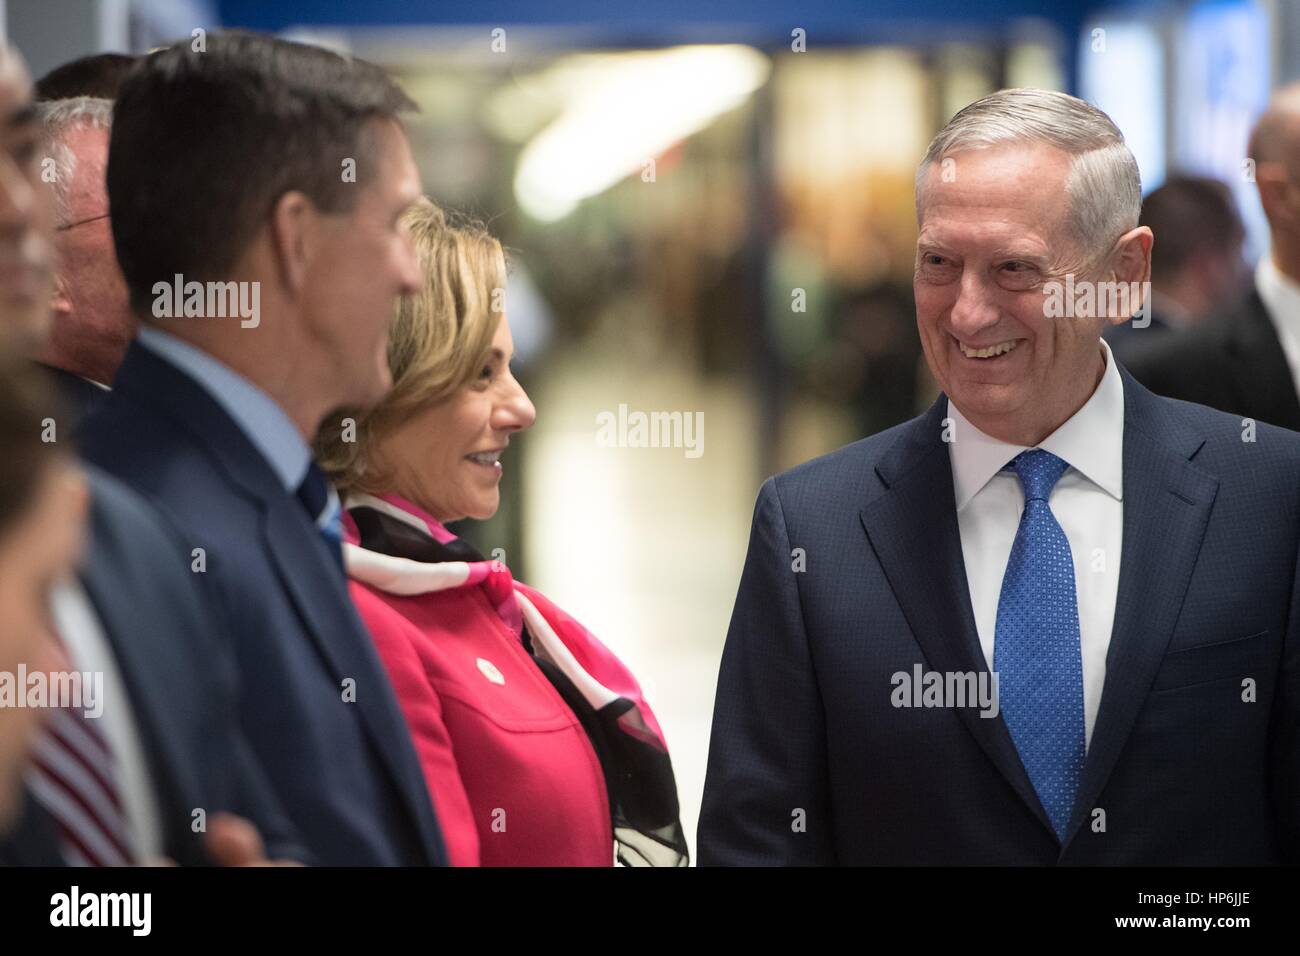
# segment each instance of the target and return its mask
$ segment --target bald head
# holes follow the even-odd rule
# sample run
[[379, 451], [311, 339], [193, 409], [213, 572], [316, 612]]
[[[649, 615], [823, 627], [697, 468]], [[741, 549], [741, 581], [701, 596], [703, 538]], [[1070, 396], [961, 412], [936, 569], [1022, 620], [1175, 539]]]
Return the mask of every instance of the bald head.
[[1287, 165], [1294, 175], [1300, 162], [1300, 107], [1300, 82], [1277, 89], [1253, 131], [1249, 146], [1249, 155], [1258, 163], [1278, 163]]
[[1272, 258], [1281, 272], [1300, 282], [1300, 83], [1294, 83], [1276, 90], [1266, 110], [1257, 123], [1251, 135], [1248, 151], [1255, 167], [1255, 179], [1263, 209], [1270, 225], [1272, 244]]

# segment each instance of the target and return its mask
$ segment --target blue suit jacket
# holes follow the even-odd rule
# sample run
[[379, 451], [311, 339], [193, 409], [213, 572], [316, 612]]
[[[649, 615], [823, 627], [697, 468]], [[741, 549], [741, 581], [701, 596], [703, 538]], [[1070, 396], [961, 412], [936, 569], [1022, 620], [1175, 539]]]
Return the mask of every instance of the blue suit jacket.
[[[1153, 395], [1121, 369], [1125, 392], [1123, 551], [1103, 695], [1066, 840], [1056, 840], [1001, 717], [983, 718], [975, 708], [894, 708], [891, 675], [917, 665], [940, 672], [986, 672], [972, 612], [959, 535], [948, 447], [942, 440], [943, 396], [925, 415], [768, 480], [759, 493], [749, 550], [721, 666], [699, 834], [701, 864], [1267, 864], [1300, 860], [1300, 603], [1297, 599], [1297, 552], [1300, 547], [1300, 434], [1260, 425], [1254, 443], [1244, 442], [1240, 418]], [[792, 571], [792, 549], [806, 553], [806, 571]]]
[[[239, 725], [235, 668], [227, 636], [220, 631], [189, 568], [189, 555], [163, 520], [127, 487], [92, 467], [88, 469], [92, 503], [87, 553], [79, 577], [100, 622], [125, 685], [150, 774], [160, 816], [164, 854], [182, 866], [209, 863], [194, 811], [201, 808], [208, 820], [221, 811], [242, 815], [257, 827], [270, 857], [311, 861], [278, 802]], [[9, 865], [63, 865], [53, 823], [38, 803], [28, 798], [22, 820], [0, 850], [0, 862]]]
[[343, 574], [305, 510], [231, 418], [197, 383], [137, 343], [132, 345], [109, 395], [83, 423], [78, 436], [85, 456], [145, 494], [173, 521], [190, 549], [203, 548], [207, 571], [195, 575], [221, 609], [240, 669], [243, 726], [280, 799], [316, 860], [325, 865], [416, 865], [445, 863], [445, 850], [413, 745], [382, 665], [348, 595]]

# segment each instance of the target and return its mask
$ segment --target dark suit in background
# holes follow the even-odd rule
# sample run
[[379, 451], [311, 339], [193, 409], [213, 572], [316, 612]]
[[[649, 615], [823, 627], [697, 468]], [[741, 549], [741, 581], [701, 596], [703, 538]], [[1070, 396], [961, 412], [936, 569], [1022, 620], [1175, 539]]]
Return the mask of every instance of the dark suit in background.
[[195, 381], [137, 342], [132, 345], [110, 393], [82, 427], [82, 445], [87, 458], [139, 489], [178, 526], [189, 548], [204, 548], [207, 572], [196, 576], [226, 613], [240, 670], [243, 724], [251, 744], [310, 851], [324, 865], [420, 865], [446, 862], [441, 836], [410, 737], [383, 668], [349, 598], [344, 577], [304, 507], [227, 412]]
[[64, 421], [59, 422], [59, 437], [74, 434], [81, 422], [107, 393], [106, 389], [77, 374], [51, 366], [37, 363], [53, 383], [63, 403]]
[[[238, 814], [257, 826], [271, 858], [310, 860], [251, 751], [239, 725], [235, 668], [230, 643], [191, 573], [188, 553], [171, 529], [138, 496], [116, 480], [92, 467], [88, 469], [92, 500], [88, 548], [80, 576], [126, 686], [159, 809], [164, 854], [182, 866], [208, 864], [202, 833], [194, 831], [195, 809], [202, 809], [208, 819], [221, 811]], [[12, 865], [62, 865], [53, 821], [29, 794], [20, 824], [0, 850], [0, 863]]]
[[1275, 327], [1258, 292], [1253, 291], [1234, 308], [1222, 316], [1202, 322], [1184, 332], [1141, 341], [1117, 344], [1116, 354], [1137, 380], [1158, 394], [1206, 405], [1245, 418], [1300, 431], [1300, 402], [1288, 362]]
[[[1296, 581], [1300, 538], [1300, 436], [1261, 424], [1255, 444], [1242, 443], [1239, 420], [1202, 407], [1158, 398], [1124, 374], [1123, 539], [1118, 592], [1100, 707], [1066, 838], [1058, 843], [1001, 716], [986, 719], [974, 708], [901, 709], [891, 705], [892, 675], [920, 665], [940, 672], [988, 672], [973, 616], [960, 539], [948, 445], [943, 440], [944, 396], [923, 416], [765, 481], [758, 498], [750, 544], [722, 661], [699, 831], [700, 864], [1125, 864], [1271, 864], [1300, 861], [1300, 592]], [[795, 547], [806, 555], [806, 570], [791, 571]], [[1255, 701], [1242, 700], [1247, 677], [1255, 683]], [[1096, 809], [1105, 810], [1104, 831], [1096, 830]]]
[[1102, 336], [1112, 348], [1117, 356], [1128, 350], [1152, 341], [1165, 341], [1167, 334], [1177, 331], [1176, 327], [1155, 311], [1149, 317], [1149, 324], [1140, 328], [1134, 326], [1132, 319], [1117, 325], [1107, 325], [1103, 331]]

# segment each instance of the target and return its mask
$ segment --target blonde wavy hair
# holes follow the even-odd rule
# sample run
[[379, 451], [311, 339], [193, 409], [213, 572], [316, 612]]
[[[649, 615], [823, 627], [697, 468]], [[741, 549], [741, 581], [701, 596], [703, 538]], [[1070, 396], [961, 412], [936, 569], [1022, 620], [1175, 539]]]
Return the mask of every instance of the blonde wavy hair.
[[[502, 245], [480, 223], [448, 214], [428, 199], [421, 199], [404, 214], [401, 222], [411, 233], [424, 280], [417, 294], [399, 300], [390, 332], [387, 357], [393, 381], [392, 389], [378, 404], [366, 410], [342, 408], [325, 419], [314, 442], [315, 458], [342, 495], [355, 491], [376, 494], [391, 490], [392, 473], [372, 452], [382, 438], [417, 413], [448, 399], [472, 383], [488, 359], [501, 314], [507, 269]], [[348, 440], [346, 419], [355, 421], [353, 440]]]

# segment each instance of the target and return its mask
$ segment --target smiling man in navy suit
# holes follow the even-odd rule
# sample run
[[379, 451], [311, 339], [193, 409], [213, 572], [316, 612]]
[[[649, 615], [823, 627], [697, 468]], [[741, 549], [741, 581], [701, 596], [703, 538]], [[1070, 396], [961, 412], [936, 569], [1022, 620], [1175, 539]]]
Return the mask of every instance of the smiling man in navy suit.
[[932, 143], [917, 175], [918, 242], [914, 283], [920, 336], [930, 368], [944, 392], [925, 415], [765, 481], [759, 494], [749, 550], [721, 666], [699, 837], [702, 864], [1270, 864], [1300, 861], [1300, 629], [1296, 566], [1300, 539], [1300, 435], [1151, 394], [1115, 362], [1099, 333], [1138, 309], [1149, 269], [1152, 234], [1138, 223], [1140, 188], [1136, 163], [1108, 116], [1066, 94], [1008, 89], [958, 112]]
[[419, 177], [397, 114], [413, 105], [381, 69], [319, 49], [248, 34], [228, 33], [188, 40], [148, 56], [127, 79], [116, 102], [106, 178], [115, 248], [141, 328], [106, 398], [80, 430], [86, 458], [143, 492], [173, 521], [191, 552], [195, 577], [215, 600], [232, 637], [240, 672], [242, 720], [252, 747], [314, 860], [327, 865], [420, 865], [446, 862], [442, 839], [410, 737], [379, 659], [348, 597], [341, 564], [337, 498], [310, 457], [309, 443], [324, 416], [337, 406], [372, 404], [388, 390], [387, 329], [396, 298], [414, 291], [421, 273], [400, 216], [420, 195]]

